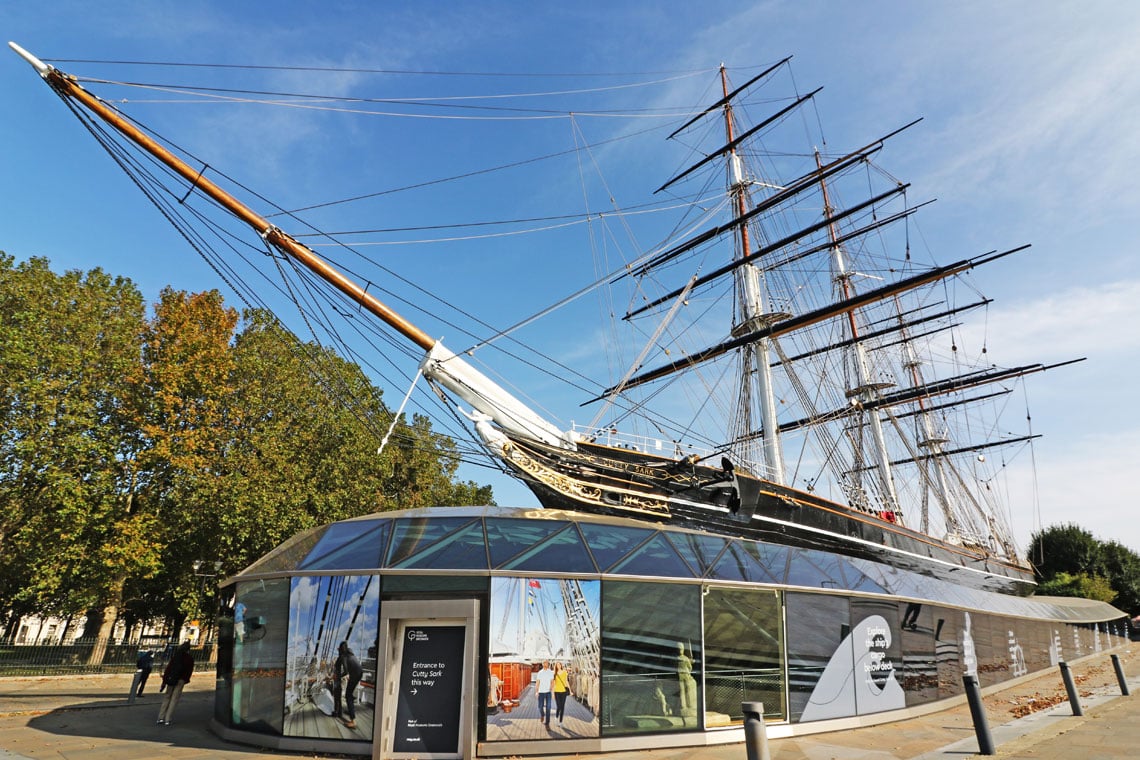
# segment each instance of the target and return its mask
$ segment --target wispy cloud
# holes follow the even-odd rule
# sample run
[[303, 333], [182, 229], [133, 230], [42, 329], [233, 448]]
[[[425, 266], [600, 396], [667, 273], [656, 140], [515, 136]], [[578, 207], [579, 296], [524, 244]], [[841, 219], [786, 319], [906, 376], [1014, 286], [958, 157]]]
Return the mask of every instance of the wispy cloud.
[[1058, 361], [1085, 356], [1096, 356], [1114, 361], [1130, 358], [1140, 361], [1140, 296], [1140, 280], [1127, 280], [1094, 287], [1078, 286], [1050, 293], [1039, 299], [991, 308], [984, 321], [974, 321], [964, 327], [963, 344], [973, 346], [989, 345], [1004, 364], [1019, 364], [1038, 361]]

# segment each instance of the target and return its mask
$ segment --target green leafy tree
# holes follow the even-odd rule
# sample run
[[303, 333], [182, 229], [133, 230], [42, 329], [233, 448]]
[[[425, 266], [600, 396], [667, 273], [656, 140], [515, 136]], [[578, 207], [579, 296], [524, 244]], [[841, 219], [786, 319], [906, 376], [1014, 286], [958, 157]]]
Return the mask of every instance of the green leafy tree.
[[0, 423], [0, 573], [0, 603], [68, 616], [86, 610], [97, 625], [102, 609], [115, 601], [116, 587], [126, 575], [155, 573], [159, 560], [146, 538], [152, 524], [151, 516], [134, 511], [130, 493], [141, 439], [132, 431], [144, 321], [144, 305], [140, 293], [127, 279], [111, 277], [100, 270], [52, 274], [45, 259], [34, 259], [14, 266], [12, 257], [0, 256]]
[[1103, 551], [1101, 542], [1086, 530], [1074, 524], [1052, 526], [1032, 535], [1028, 555], [1035, 568], [1036, 577], [1039, 583], [1050, 579], [1063, 572], [1073, 575], [1086, 574], [1098, 574], [1102, 565]]
[[1037, 589], [1037, 593], [1047, 596], [1061, 596], [1086, 598], [1111, 603], [1116, 599], [1117, 594], [1113, 589], [1109, 580], [1101, 576], [1091, 576], [1085, 573], [1072, 574], [1065, 572], [1061, 572], [1052, 578], [1040, 584]]
[[1140, 557], [1134, 551], [1112, 540], [1102, 546], [1102, 562], [1103, 574], [1109, 581], [1116, 595], [1115, 604], [1133, 616], [1140, 613]]
[[[175, 626], [196, 609], [200, 585], [193, 574], [193, 560], [205, 556], [214, 557], [213, 540], [201, 518], [203, 511], [217, 508], [210, 498], [230, 437], [229, 429], [234, 365], [231, 347], [238, 318], [237, 311], [226, 307], [218, 291], [191, 294], [167, 288], [162, 291], [147, 330], [143, 354], [145, 377], [142, 392], [146, 400], [137, 423], [147, 445], [140, 459], [145, 479], [138, 493], [159, 518], [152, 539], [162, 554], [162, 569], [155, 580], [167, 586], [167, 600], [160, 612]], [[144, 583], [130, 593], [138, 599], [154, 598], [153, 583]]]
[[1084, 596], [1113, 602], [1132, 616], [1140, 612], [1140, 556], [1117, 542], [1102, 542], [1086, 530], [1073, 524], [1052, 526], [1033, 534], [1028, 556], [1035, 567], [1039, 593], [1067, 596]]

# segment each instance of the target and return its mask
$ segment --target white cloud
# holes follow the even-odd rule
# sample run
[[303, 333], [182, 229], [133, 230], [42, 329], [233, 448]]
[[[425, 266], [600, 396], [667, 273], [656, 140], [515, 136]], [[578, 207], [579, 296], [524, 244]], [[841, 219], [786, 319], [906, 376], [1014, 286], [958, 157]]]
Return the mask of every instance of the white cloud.
[[1140, 551], [1140, 521], [1135, 520], [1135, 463], [1140, 460], [1140, 427], [1068, 437], [1051, 436], [1037, 448], [1036, 471], [1038, 486], [1039, 519], [1028, 507], [1033, 502], [1023, 477], [1021, 491], [1010, 500], [1020, 505], [1013, 516], [1014, 531], [1023, 549], [1027, 549], [1030, 533], [1035, 530], [1061, 524], [1074, 523], [1089, 531], [1102, 541], [1116, 541], [1136, 551]]
[[1128, 357], [1140, 360], [1140, 328], [1140, 280], [1129, 280], [1092, 287], [1079, 286], [1049, 294], [1037, 300], [990, 309], [984, 323], [975, 320], [963, 330], [963, 343], [972, 346], [988, 345], [1003, 364], [1011, 365], [1044, 361], [1060, 361], [1087, 356], [1097, 356], [1118, 361]]

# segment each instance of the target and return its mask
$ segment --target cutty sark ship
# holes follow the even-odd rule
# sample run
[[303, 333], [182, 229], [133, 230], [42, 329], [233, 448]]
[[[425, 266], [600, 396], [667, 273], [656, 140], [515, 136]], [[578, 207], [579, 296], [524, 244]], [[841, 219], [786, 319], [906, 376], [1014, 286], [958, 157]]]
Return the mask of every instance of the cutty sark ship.
[[[983, 413], [1008, 401], [1019, 378], [1051, 367], [972, 364], [955, 343], [965, 315], [990, 303], [982, 296], [958, 304], [953, 287], [967, 272], [1024, 249], [987, 252], [945, 265], [920, 265], [910, 256], [910, 219], [924, 204], [908, 204], [907, 188], [873, 162], [885, 143], [917, 121], [838, 154], [811, 147], [796, 152], [770, 147], [782, 128], [800, 119], [818, 91], [781, 100], [753, 97], [790, 65], [786, 58], [732, 89], [723, 66], [708, 104], [676, 122], [675, 143], [699, 146], [693, 163], [664, 181], [656, 193], [689, 204], [673, 239], [646, 252], [599, 283], [632, 288], [623, 321], [640, 329], [644, 347], [617, 380], [586, 401], [599, 409], [591, 425], [563, 430], [381, 301], [369, 290], [211, 179], [211, 172], [182, 158], [69, 76], [11, 43], [103, 142], [139, 149], [175, 174], [174, 197], [208, 200], [238, 219], [272, 248], [326, 281], [354, 308], [364, 308], [423, 353], [419, 371], [438, 392], [456, 399], [486, 448], [547, 507], [623, 516], [865, 558], [974, 587], [1011, 593], [1032, 591], [1033, 570], [1018, 554], [991, 481], [995, 470], [986, 453], [996, 447], [1025, 444], [1035, 436], [999, 432]], [[692, 408], [651, 419], [649, 408], [674, 392]], [[772, 110], [744, 127], [739, 104], [745, 97]], [[681, 348], [693, 335], [710, 338], [704, 346]], [[720, 438], [704, 431], [722, 417]], [[645, 417], [650, 434], [630, 431]], [[118, 164], [130, 173], [140, 164], [120, 159]]]

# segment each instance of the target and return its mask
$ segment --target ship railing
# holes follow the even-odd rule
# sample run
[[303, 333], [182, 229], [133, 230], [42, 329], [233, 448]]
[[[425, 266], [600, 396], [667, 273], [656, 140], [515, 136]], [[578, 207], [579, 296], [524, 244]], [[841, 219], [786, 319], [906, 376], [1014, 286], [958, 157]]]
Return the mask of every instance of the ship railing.
[[[644, 454], [672, 459], [680, 459], [692, 456], [712, 467], [719, 466], [721, 452], [708, 448], [682, 441], [634, 434], [610, 427], [592, 427], [575, 424], [570, 429], [579, 439], [587, 442], [634, 451]], [[766, 474], [766, 467], [758, 463], [741, 459], [735, 456], [729, 456], [735, 466], [762, 477]]]

